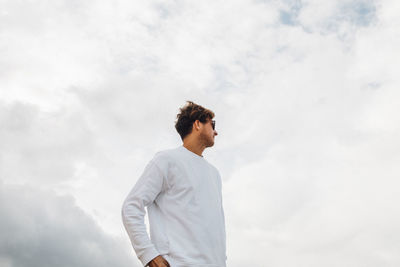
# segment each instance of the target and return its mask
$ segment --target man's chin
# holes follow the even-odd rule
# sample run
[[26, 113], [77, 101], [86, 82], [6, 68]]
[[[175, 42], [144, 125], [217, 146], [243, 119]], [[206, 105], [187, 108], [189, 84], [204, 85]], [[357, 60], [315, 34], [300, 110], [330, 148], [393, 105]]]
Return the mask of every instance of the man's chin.
[[204, 147], [212, 147], [214, 144], [214, 138], [208, 138], [204, 136], [202, 139], [201, 137], [202, 141], [201, 139], [202, 143], [206, 146]]

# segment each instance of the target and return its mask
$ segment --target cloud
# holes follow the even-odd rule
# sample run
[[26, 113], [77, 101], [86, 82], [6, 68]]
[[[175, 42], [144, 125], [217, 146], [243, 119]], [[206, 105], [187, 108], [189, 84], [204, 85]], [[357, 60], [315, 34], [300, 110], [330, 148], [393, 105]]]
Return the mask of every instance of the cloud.
[[[392, 233], [398, 232], [399, 215], [396, 206], [398, 199], [395, 192], [399, 183], [396, 177], [399, 172], [395, 158], [390, 156], [380, 160], [380, 155], [391, 155], [390, 149], [383, 152], [383, 143], [372, 138], [367, 141], [352, 142], [351, 146], [332, 141], [321, 143], [320, 151], [305, 139], [299, 144], [287, 141], [266, 151], [266, 157], [246, 166], [235, 172], [225, 184], [224, 191], [224, 200], [227, 217], [230, 258], [231, 266], [239, 266], [248, 260], [250, 264], [259, 264], [261, 257], [250, 258], [245, 255], [266, 254], [268, 264], [275, 266], [318, 266], [324, 261], [329, 266], [340, 266], [344, 264], [371, 266], [391, 264], [399, 261], [395, 252], [399, 236]], [[235, 240], [242, 240], [239, 245]], [[243, 243], [250, 245], [244, 248]], [[312, 147], [312, 152], [306, 149]]]
[[3, 166], [0, 170], [0, 174], [6, 182], [20, 183], [39, 183], [53, 186], [58, 183], [74, 179], [75, 164], [84, 158], [88, 157], [92, 152], [93, 145], [92, 134], [87, 124], [77, 111], [71, 113], [65, 110], [52, 113], [47, 113], [42, 111], [39, 106], [24, 102], [14, 102], [9, 104], [4, 103], [0, 103], [0, 120], [1, 124], [0, 133], [3, 141], [1, 144], [1, 161]]
[[132, 266], [132, 263], [121, 241], [107, 236], [99, 227], [92, 218], [87, 215], [75, 205], [72, 196], [58, 196], [49, 191], [39, 190], [30, 186], [23, 186], [0, 184], [0, 210], [2, 217], [0, 224], [0, 231], [2, 238], [0, 244], [0, 257], [5, 266], [19, 267], [28, 266], [36, 267], [57, 266]]

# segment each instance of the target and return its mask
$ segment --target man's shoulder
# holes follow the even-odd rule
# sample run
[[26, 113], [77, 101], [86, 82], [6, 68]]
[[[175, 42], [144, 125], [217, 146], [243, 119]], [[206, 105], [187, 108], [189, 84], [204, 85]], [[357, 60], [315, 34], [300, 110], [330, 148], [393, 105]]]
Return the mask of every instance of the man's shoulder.
[[157, 163], [167, 162], [171, 162], [175, 161], [178, 155], [178, 148], [174, 147], [176, 148], [172, 148], [161, 150], [160, 150], [154, 154], [154, 156], [152, 160], [153, 161]]
[[209, 165], [214, 172], [218, 174], [219, 177], [220, 175], [219, 170], [212, 164], [208, 162]]

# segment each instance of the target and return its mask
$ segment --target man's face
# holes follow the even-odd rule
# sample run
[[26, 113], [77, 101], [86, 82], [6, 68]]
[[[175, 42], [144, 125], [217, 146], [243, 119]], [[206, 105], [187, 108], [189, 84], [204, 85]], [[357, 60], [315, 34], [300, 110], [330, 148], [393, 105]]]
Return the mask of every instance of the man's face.
[[201, 124], [204, 126], [201, 129], [199, 137], [201, 141], [206, 147], [210, 147], [214, 145], [214, 139], [216, 135], [218, 135], [217, 131], [212, 127], [212, 120], [210, 119], [206, 122]]

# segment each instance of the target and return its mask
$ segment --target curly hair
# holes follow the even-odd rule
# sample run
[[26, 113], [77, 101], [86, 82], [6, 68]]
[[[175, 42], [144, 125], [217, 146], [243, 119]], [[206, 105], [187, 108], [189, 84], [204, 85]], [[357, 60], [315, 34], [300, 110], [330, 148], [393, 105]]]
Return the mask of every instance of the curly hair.
[[175, 123], [175, 127], [180, 136], [182, 140], [188, 135], [192, 132], [193, 124], [196, 120], [198, 120], [203, 123], [207, 122], [209, 119], [213, 119], [215, 115], [212, 111], [201, 106], [191, 101], [187, 101], [186, 105], [180, 108], [180, 112], [177, 116], [177, 119]]

